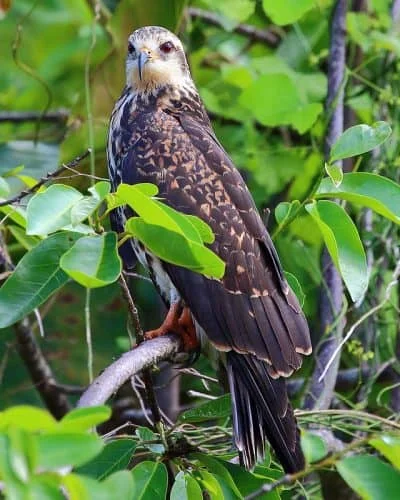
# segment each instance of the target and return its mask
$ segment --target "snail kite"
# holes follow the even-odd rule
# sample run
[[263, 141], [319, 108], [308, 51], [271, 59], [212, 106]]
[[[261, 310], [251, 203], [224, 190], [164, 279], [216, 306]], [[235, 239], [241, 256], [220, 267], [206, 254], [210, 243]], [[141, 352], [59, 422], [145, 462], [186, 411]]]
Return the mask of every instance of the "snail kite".
[[[120, 182], [130, 184], [149, 182], [158, 186], [160, 196], [166, 204], [184, 213], [198, 216], [210, 225], [215, 235], [215, 241], [210, 248], [226, 262], [226, 271], [222, 279], [212, 279], [175, 265], [162, 261], [152, 254], [139, 242], [132, 239], [123, 245], [121, 252], [125, 267], [133, 266], [137, 258], [148, 269], [155, 285], [170, 310], [165, 321], [158, 331], [150, 332], [150, 336], [179, 330], [189, 343], [190, 324], [202, 342], [204, 336], [222, 356], [227, 370], [232, 398], [234, 439], [244, 465], [250, 469], [264, 456], [266, 438], [270, 442], [285, 470], [292, 473], [305, 466], [295, 419], [287, 396], [285, 379], [301, 366], [301, 356], [312, 352], [307, 323], [297, 300], [284, 277], [276, 251], [244, 181], [217, 139], [191, 76], [181, 42], [174, 34], [162, 27], [145, 27], [134, 31], [129, 38], [126, 65], [126, 85], [112, 112], [108, 142], [108, 163], [110, 177], [114, 191]], [[110, 215], [113, 229], [122, 233], [125, 220], [132, 215], [128, 208], [118, 208]]]

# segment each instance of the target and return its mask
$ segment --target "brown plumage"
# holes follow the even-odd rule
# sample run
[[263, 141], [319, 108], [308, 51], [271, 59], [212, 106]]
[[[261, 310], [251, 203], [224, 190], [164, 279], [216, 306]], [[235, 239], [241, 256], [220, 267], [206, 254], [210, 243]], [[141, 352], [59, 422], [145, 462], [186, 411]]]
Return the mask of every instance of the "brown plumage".
[[[301, 366], [301, 355], [311, 353], [311, 347], [307, 324], [297, 300], [284, 278], [277, 254], [243, 179], [216, 138], [205, 110], [190, 75], [181, 43], [175, 35], [161, 27], [145, 27], [134, 32], [129, 39], [126, 86], [114, 109], [109, 129], [108, 156], [110, 177], [114, 188], [121, 182], [128, 183], [151, 182], [158, 186], [161, 198], [173, 208], [199, 217], [209, 224], [215, 234], [215, 241], [210, 247], [226, 262], [226, 272], [221, 280], [211, 279], [183, 268], [161, 261], [135, 241], [124, 244], [122, 255], [126, 266], [133, 265], [136, 258], [149, 268], [152, 278], [167, 305], [179, 302], [189, 307], [198, 331], [204, 333], [217, 349], [226, 353], [226, 365], [231, 388], [235, 441], [245, 466], [250, 468], [264, 455], [265, 437], [269, 440], [286, 471], [293, 472], [304, 466], [295, 419], [287, 397], [284, 379]], [[122, 231], [125, 218], [133, 215], [126, 209], [120, 209], [111, 216], [114, 230]]]

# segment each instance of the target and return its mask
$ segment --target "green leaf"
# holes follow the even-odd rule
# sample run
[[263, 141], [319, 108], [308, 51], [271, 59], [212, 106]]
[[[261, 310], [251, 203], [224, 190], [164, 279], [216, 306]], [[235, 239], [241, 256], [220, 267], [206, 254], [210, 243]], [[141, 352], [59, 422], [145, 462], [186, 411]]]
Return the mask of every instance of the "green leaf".
[[338, 188], [342, 182], [343, 180], [343, 171], [340, 165], [336, 163], [330, 164], [332, 163], [325, 163], [325, 169], [328, 175], [332, 181], [335, 187]]
[[56, 432], [79, 432], [88, 430], [108, 420], [111, 416], [111, 409], [107, 406], [95, 406], [91, 407], [83, 407], [74, 409], [67, 414], [62, 419], [57, 425]]
[[317, 462], [327, 455], [327, 451], [328, 451], [324, 441], [317, 435], [311, 432], [306, 431], [302, 430], [301, 435], [301, 447], [306, 459], [307, 463]]
[[4, 430], [9, 428], [14, 427], [28, 431], [45, 431], [53, 428], [57, 425], [56, 421], [48, 411], [36, 407], [24, 405], [19, 405], [8, 408], [0, 413], [0, 430]]
[[197, 460], [202, 464], [207, 467], [208, 471], [213, 474], [217, 475], [223, 479], [231, 491], [239, 498], [241, 498], [241, 494], [235, 483], [232, 478], [231, 474], [225, 466], [225, 462], [217, 459], [209, 455], [201, 453], [193, 453], [189, 455]]
[[60, 184], [54, 184], [44, 191], [36, 194], [30, 199], [27, 208], [27, 234], [45, 236], [50, 233], [54, 232], [71, 223], [71, 209], [79, 200], [83, 199], [83, 195], [78, 191], [72, 187]]
[[200, 487], [196, 480], [189, 474], [181, 471], [176, 475], [174, 483], [171, 490], [170, 496], [170, 500], [203, 500], [202, 492]]
[[9, 436], [0, 433], [0, 475], [4, 483], [4, 490], [2, 491], [7, 499], [14, 500], [25, 499], [28, 493], [28, 489], [25, 483], [21, 481], [14, 471], [10, 459], [13, 452]]
[[221, 486], [219, 482], [215, 476], [207, 471], [203, 470], [196, 471], [196, 477], [201, 485], [203, 490], [207, 491], [208, 495], [211, 500], [231, 500], [224, 495], [224, 491]]
[[210, 420], [220, 418], [225, 418], [231, 416], [231, 398], [230, 394], [226, 394], [216, 399], [205, 403], [204, 403], [194, 408], [188, 410], [184, 412], [180, 415], [179, 420], [185, 422], [198, 422]]
[[357, 125], [349, 128], [341, 135], [331, 149], [329, 163], [342, 159], [362, 154], [372, 150], [386, 141], [390, 137], [392, 130], [388, 123], [382, 121], [378, 121], [371, 126], [364, 124]]
[[134, 484], [131, 472], [129, 471], [121, 470], [116, 472], [103, 481], [102, 481], [101, 485], [105, 493], [104, 500], [107, 500], [115, 497], [117, 492], [119, 498], [122, 498], [126, 500], [134, 500], [133, 494], [134, 488]]
[[280, 225], [294, 213], [297, 212], [300, 206], [300, 202], [297, 200], [295, 200], [291, 202], [283, 202], [279, 203], [275, 209], [275, 217], [278, 224]]
[[28, 251], [35, 247], [41, 240], [37, 237], [33, 236], [28, 236], [25, 230], [19, 226], [9, 225], [7, 228], [18, 242]]
[[157, 454], [161, 454], [165, 452], [165, 446], [161, 443], [146, 443], [146, 441], [153, 441], [160, 440], [160, 437], [150, 429], [146, 427], [138, 427], [135, 433], [139, 438], [144, 447]]
[[10, 192], [10, 188], [9, 185], [6, 180], [2, 177], [0, 177], [0, 198], [4, 198], [5, 199], [9, 196]]
[[185, 267], [193, 271], [204, 274], [208, 276], [218, 278], [222, 277], [225, 271], [225, 263], [214, 253], [209, 249], [203, 245], [187, 239], [182, 234], [158, 225], [148, 224], [142, 218], [135, 217], [128, 220], [126, 224], [126, 231], [136, 237], [152, 252], [162, 259], [168, 262]]
[[129, 438], [117, 439], [110, 442], [106, 443], [100, 454], [93, 460], [78, 468], [75, 472], [82, 474], [101, 480], [120, 470], [126, 469], [132, 457], [137, 445], [135, 441]]
[[[267, 74], [261, 76], [251, 85], [243, 91], [239, 99], [240, 104], [250, 110], [257, 120], [264, 125], [269, 126], [275, 126], [290, 123], [290, 114], [299, 107], [301, 103], [299, 94], [295, 84], [289, 76], [285, 74]], [[280, 95], [278, 100], [276, 95]]]
[[296, 276], [291, 273], [284, 271], [284, 273], [285, 277], [289, 284], [289, 285], [295, 294], [302, 308], [304, 306], [305, 296], [305, 295], [300, 284], [300, 283], [296, 277]]
[[165, 466], [163, 463], [159, 463], [147, 461], [143, 461], [132, 470], [132, 474], [134, 482], [134, 489], [133, 498], [136, 500], [150, 500], [159, 499], [161, 500], [166, 498], [167, 486], [167, 471]]
[[95, 434], [71, 433], [64, 432], [58, 433], [53, 433], [36, 436], [36, 440], [38, 453], [38, 464], [40, 468], [47, 470], [56, 470], [62, 467], [69, 466], [79, 466], [89, 461], [99, 454], [102, 449], [104, 444], [101, 438]]
[[341, 198], [360, 205], [368, 207], [392, 221], [400, 225], [400, 185], [385, 177], [370, 173], [357, 172], [353, 173], [344, 174], [342, 183], [336, 188], [328, 178], [323, 179], [318, 189], [317, 198], [326, 197]]
[[320, 200], [305, 207], [317, 223], [333, 261], [340, 272], [353, 301], [357, 301], [363, 296], [368, 285], [368, 272], [365, 254], [357, 229], [351, 219], [344, 210], [344, 209], [334, 202]]
[[48, 473], [42, 473], [39, 475], [33, 476], [27, 485], [29, 490], [29, 498], [33, 500], [65, 500], [65, 497], [62, 493], [60, 486], [60, 478], [56, 474]]
[[72, 473], [62, 477], [62, 484], [67, 494], [68, 500], [108, 500], [108, 492], [104, 490], [103, 485], [92, 478]]
[[212, 244], [215, 240], [215, 236], [210, 226], [201, 219], [199, 217], [190, 215], [185, 215], [186, 219], [191, 222], [191, 223], [197, 230], [201, 238], [204, 243]]
[[85, 196], [72, 206], [71, 211], [71, 223], [73, 227], [78, 224], [84, 220], [96, 210], [101, 203], [106, 197], [110, 191], [110, 183], [106, 181], [100, 181], [93, 186], [88, 189], [92, 196]]
[[34, 309], [42, 304], [47, 298], [64, 285], [68, 281], [68, 277], [60, 267], [59, 262], [60, 258], [72, 245], [78, 236], [70, 233], [59, 233], [42, 241], [29, 252], [20, 260], [13, 273], [0, 289], [0, 328], [4, 328], [23, 318]]
[[[158, 205], [177, 225], [179, 228], [179, 233], [183, 235], [188, 239], [192, 241], [197, 243], [202, 244], [202, 239], [196, 227], [192, 222], [193, 217], [190, 219], [184, 214], [179, 212], [164, 204], [154, 199], [154, 203]], [[156, 221], [152, 222], [150, 223], [156, 223]]]
[[26, 214], [25, 210], [20, 207], [6, 206], [2, 206], [4, 207], [0, 207], [0, 212], [1, 212], [5, 215], [7, 215], [7, 219], [11, 220], [16, 223], [20, 226], [24, 228], [26, 227]]
[[26, 483], [30, 477], [36, 464], [37, 457], [35, 444], [33, 441], [33, 436], [29, 435], [26, 431], [12, 426], [8, 431], [8, 435], [10, 446], [9, 459], [10, 465], [16, 475], [22, 482]]
[[294, 23], [300, 19], [306, 12], [315, 6], [315, 0], [287, 0], [283, 1], [263, 0], [262, 4], [265, 12], [276, 25], [285, 25]]
[[[263, 486], [263, 484], [273, 482], [275, 478], [272, 473], [277, 470], [271, 471], [271, 476], [267, 476], [256, 473], [252, 473], [237, 465], [226, 461], [225, 466], [230, 473], [243, 498], [249, 495]], [[279, 494], [276, 490], [267, 494], [260, 495], [258, 498], [261, 500], [279, 500], [280, 498]]]
[[118, 254], [117, 247], [117, 235], [112, 232], [99, 235], [83, 237], [77, 241], [73, 247], [63, 255], [60, 261], [61, 268], [73, 279], [82, 285], [88, 288], [95, 288], [105, 286], [110, 284], [117, 280], [121, 271], [121, 260]]
[[380, 434], [379, 436], [370, 440], [369, 444], [379, 451], [383, 456], [393, 464], [396, 468], [400, 469], [400, 437], [395, 435], [387, 434]]
[[386, 500], [398, 498], [400, 487], [400, 472], [395, 469], [374, 456], [366, 455], [354, 456], [344, 458], [336, 464], [336, 468], [342, 477], [353, 490], [364, 500]]

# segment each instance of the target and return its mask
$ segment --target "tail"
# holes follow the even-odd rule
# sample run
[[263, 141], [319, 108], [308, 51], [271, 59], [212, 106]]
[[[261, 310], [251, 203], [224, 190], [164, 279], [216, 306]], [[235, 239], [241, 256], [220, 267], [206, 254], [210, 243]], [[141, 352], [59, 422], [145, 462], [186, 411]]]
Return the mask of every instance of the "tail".
[[268, 439], [284, 469], [289, 474], [303, 469], [305, 465], [304, 458], [300, 445], [300, 437], [293, 411], [287, 396], [285, 379], [272, 379], [268, 373], [266, 363], [251, 355], [239, 354], [230, 350], [227, 354], [227, 368], [232, 400], [233, 422], [235, 443], [240, 453], [241, 460], [247, 469], [252, 469], [258, 460], [263, 458], [265, 454], [265, 439]]

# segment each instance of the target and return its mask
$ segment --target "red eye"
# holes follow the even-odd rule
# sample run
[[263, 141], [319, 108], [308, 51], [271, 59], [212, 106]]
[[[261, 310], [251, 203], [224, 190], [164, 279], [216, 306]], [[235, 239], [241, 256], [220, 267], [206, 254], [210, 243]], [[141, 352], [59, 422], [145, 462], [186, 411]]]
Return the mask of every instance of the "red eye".
[[175, 48], [172, 42], [168, 41], [160, 45], [160, 50], [164, 53], [169, 53]]
[[135, 53], [135, 49], [134, 45], [130, 42], [128, 44], [128, 53], [132, 55], [133, 54]]

